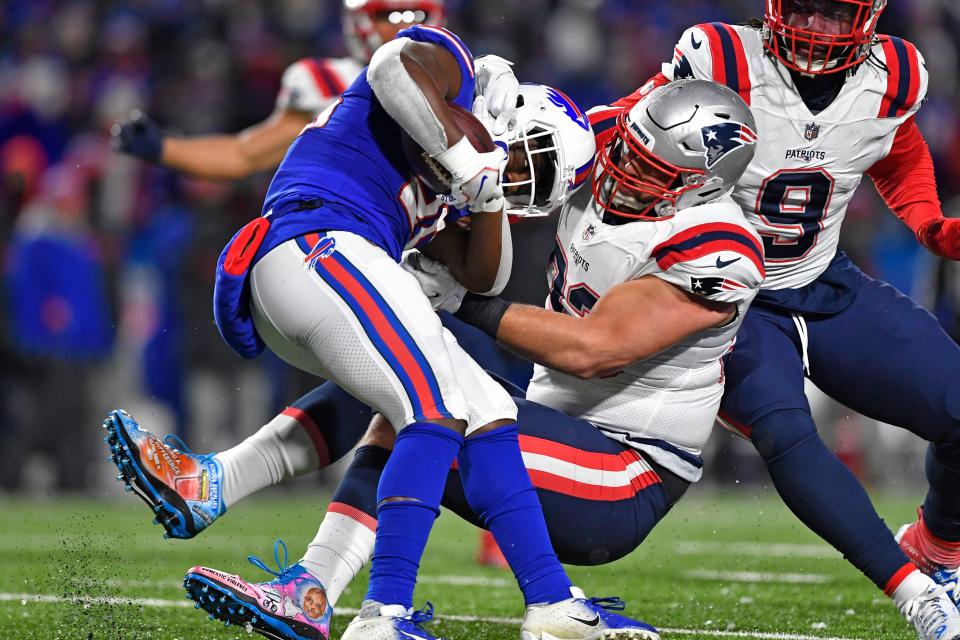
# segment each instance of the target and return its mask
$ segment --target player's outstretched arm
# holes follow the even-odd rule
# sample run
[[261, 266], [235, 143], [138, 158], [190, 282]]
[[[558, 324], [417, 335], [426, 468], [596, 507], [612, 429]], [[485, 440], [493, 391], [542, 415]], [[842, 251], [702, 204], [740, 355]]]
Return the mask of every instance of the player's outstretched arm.
[[113, 136], [115, 149], [199, 178], [222, 180], [238, 180], [259, 171], [275, 168], [283, 158], [287, 149], [306, 124], [310, 123], [311, 115], [305, 112], [281, 109], [274, 112], [267, 120], [235, 134], [180, 138], [164, 135], [158, 126], [146, 115], [137, 112], [126, 121], [113, 126]]
[[944, 217], [937, 191], [933, 160], [928, 147], [913, 116], [899, 128], [890, 152], [887, 156], [868, 171], [882, 197], [896, 216], [904, 222], [915, 234], [920, 242], [933, 253], [954, 260], [960, 260], [960, 219]]
[[526, 305], [510, 304], [498, 299], [479, 300], [468, 295], [457, 316], [492, 334], [502, 344], [533, 362], [585, 379], [614, 375], [628, 366], [652, 356], [693, 334], [729, 322], [736, 312], [734, 304], [711, 301], [683, 290], [659, 278], [648, 276], [612, 287], [598, 302], [589, 315], [578, 317]]

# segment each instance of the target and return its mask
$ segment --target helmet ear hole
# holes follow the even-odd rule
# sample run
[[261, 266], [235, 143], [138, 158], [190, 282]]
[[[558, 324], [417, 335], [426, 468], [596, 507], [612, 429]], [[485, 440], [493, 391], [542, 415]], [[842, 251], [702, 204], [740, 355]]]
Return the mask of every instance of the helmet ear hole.
[[516, 108], [520, 108], [524, 106], [525, 104], [524, 98], [522, 95], [518, 95], [516, 103]]

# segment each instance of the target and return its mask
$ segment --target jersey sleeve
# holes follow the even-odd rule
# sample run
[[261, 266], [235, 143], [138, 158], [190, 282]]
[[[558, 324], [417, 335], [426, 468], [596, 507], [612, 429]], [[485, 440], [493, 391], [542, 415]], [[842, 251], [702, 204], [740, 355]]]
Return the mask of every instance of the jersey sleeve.
[[473, 55], [460, 38], [450, 31], [441, 27], [418, 25], [400, 31], [396, 38], [407, 38], [419, 42], [429, 42], [445, 48], [451, 52], [458, 63], [461, 73], [461, 85], [457, 96], [451, 101], [470, 112], [472, 108], [474, 96], [475, 74]]
[[762, 244], [745, 226], [728, 222], [710, 222], [683, 229], [656, 246], [650, 254], [660, 268], [653, 275], [690, 292], [715, 301], [735, 303], [752, 297], [765, 277]]
[[276, 109], [299, 111], [317, 114], [343, 93], [347, 88], [346, 84], [329, 62], [324, 59], [305, 58], [296, 62], [286, 69], [282, 76], [281, 87], [276, 103]]
[[884, 36], [879, 40], [883, 51], [884, 63], [888, 71], [887, 76], [886, 90], [881, 101], [878, 118], [898, 118], [906, 120], [917, 112], [926, 98], [929, 80], [924, 58], [917, 48], [910, 42], [894, 36]]
[[751, 105], [751, 92], [752, 86], [746, 52], [739, 29], [724, 23], [714, 22], [697, 25], [685, 31], [675, 47], [672, 61], [663, 65], [663, 74], [672, 81], [688, 78], [693, 78], [709, 80], [726, 85], [741, 96], [747, 104]]

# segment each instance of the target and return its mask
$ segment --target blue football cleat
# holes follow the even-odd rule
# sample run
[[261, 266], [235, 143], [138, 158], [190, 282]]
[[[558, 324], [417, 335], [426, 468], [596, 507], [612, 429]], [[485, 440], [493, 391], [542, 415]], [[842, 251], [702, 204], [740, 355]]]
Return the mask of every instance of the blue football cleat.
[[124, 482], [127, 490], [134, 492], [150, 506], [155, 515], [154, 523], [162, 525], [166, 532], [164, 537], [190, 539], [226, 512], [221, 493], [222, 469], [212, 454], [204, 455], [192, 454], [180, 440], [169, 434], [163, 442], [149, 431], [142, 429], [130, 415], [122, 410], [115, 410], [108, 415], [102, 424], [108, 433], [104, 440], [110, 448], [112, 460], [119, 470], [118, 480]]
[[[190, 598], [212, 618], [230, 625], [236, 625], [258, 633], [272, 640], [328, 640], [333, 608], [328, 601], [324, 587], [300, 563], [288, 566], [286, 545], [278, 539], [274, 548], [275, 558], [279, 571], [270, 570], [261, 560], [252, 556], [248, 557], [252, 564], [277, 577], [271, 581], [260, 583], [251, 583], [237, 576], [206, 567], [193, 567], [184, 577], [184, 585]], [[278, 554], [281, 548], [283, 552], [282, 562]]]
[[659, 640], [660, 636], [656, 628], [644, 622], [613, 613], [625, 609], [625, 603], [618, 598], [586, 598], [580, 589], [572, 586], [571, 591], [572, 598], [551, 604], [528, 606], [521, 630], [521, 640], [554, 640], [559, 638], [575, 640]]

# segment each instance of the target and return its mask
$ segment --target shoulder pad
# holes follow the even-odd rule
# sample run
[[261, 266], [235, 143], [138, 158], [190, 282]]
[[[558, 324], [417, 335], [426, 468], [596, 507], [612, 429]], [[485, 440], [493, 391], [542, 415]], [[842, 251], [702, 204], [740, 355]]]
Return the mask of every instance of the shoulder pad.
[[880, 47], [887, 70], [887, 84], [878, 115], [881, 118], [901, 118], [915, 113], [925, 98], [928, 85], [928, 76], [923, 57], [915, 46], [908, 41], [897, 37], [884, 35], [880, 37]]

